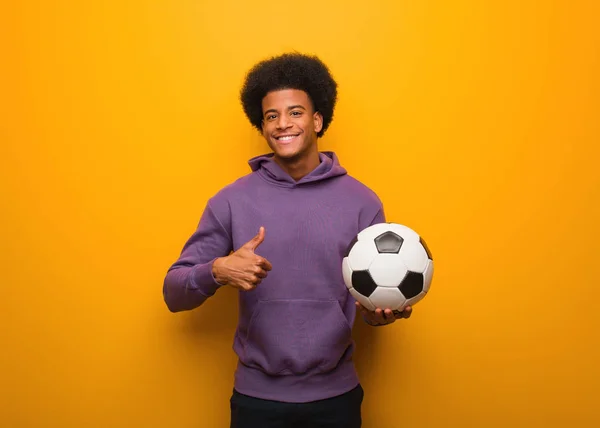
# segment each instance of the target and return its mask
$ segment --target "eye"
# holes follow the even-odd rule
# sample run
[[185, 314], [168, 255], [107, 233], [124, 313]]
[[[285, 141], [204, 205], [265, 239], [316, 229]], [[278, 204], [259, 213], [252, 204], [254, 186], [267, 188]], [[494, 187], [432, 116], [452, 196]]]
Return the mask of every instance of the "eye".
[[276, 115], [274, 114], [269, 114], [271, 115], [267, 115], [266, 119], [268, 120], [272, 120], [276, 118]]
[[297, 116], [295, 117], [301, 116], [302, 113], [299, 111], [292, 111], [291, 114], [293, 116]]

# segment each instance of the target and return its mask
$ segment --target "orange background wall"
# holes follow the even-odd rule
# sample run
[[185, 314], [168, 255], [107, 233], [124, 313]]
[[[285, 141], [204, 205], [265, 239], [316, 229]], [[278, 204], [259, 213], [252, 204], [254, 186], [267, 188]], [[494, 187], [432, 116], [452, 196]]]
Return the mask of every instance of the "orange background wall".
[[286, 3], [215, 1], [98, 1], [4, 1], [0, 7], [0, 219], [1, 427], [226, 427], [235, 358], [231, 346], [236, 320], [236, 294], [224, 288], [200, 310], [172, 315], [163, 304], [161, 288], [164, 274], [195, 227], [208, 197], [248, 170], [246, 160], [268, 148], [246, 121], [236, 97], [245, 72], [257, 60], [292, 49], [317, 54], [330, 65], [339, 84], [340, 98], [335, 120], [320, 146], [337, 152], [348, 171], [380, 193], [390, 220], [408, 225], [425, 236], [437, 262], [431, 294], [416, 306], [412, 319], [379, 330], [356, 325], [357, 362], [366, 392], [364, 427], [597, 427], [599, 394], [600, 208], [600, 37], [597, 1], [374, 1], [351, 3], [339, 0]]

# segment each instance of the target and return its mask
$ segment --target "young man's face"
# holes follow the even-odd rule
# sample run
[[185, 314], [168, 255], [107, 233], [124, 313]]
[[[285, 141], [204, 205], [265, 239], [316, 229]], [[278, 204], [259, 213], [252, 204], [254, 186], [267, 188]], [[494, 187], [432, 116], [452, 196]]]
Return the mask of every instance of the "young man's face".
[[268, 93], [262, 100], [262, 109], [263, 113], [262, 132], [270, 147], [278, 158], [289, 161], [298, 159], [316, 150], [317, 133], [322, 129], [322, 114], [314, 112], [311, 101], [307, 93], [301, 90], [293, 89], [285, 89]]

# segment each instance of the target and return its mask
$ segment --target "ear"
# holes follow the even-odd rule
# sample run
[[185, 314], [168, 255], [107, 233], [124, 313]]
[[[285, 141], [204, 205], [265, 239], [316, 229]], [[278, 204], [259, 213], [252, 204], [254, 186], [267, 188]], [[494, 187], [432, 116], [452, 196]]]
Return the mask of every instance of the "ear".
[[314, 125], [314, 129], [316, 133], [318, 133], [322, 130], [323, 124], [323, 117], [321, 113], [319, 112], [315, 112], [313, 116]]

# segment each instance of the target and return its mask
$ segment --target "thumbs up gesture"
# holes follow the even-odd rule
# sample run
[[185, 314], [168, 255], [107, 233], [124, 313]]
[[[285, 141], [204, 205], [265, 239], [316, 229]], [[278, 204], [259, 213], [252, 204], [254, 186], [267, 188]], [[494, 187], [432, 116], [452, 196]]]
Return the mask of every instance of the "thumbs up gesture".
[[264, 227], [260, 227], [258, 234], [232, 254], [226, 257], [216, 259], [213, 265], [213, 275], [219, 283], [231, 286], [238, 289], [248, 291], [254, 289], [267, 276], [267, 272], [271, 270], [272, 266], [270, 262], [264, 258], [256, 254], [255, 251], [264, 240], [265, 236], [265, 231]]

